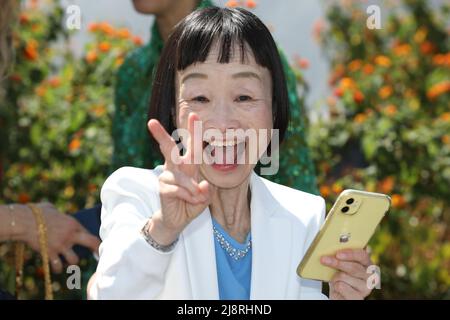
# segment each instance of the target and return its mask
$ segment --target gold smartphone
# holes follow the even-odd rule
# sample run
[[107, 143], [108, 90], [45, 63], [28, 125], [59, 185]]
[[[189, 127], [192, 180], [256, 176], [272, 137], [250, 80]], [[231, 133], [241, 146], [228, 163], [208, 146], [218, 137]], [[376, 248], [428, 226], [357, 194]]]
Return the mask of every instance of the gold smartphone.
[[318, 233], [305, 254], [297, 269], [297, 274], [303, 278], [318, 280], [329, 282], [337, 270], [321, 264], [320, 258], [325, 255], [333, 255], [339, 250], [351, 248], [356, 249], [364, 248], [372, 236], [380, 222], [389, 209], [391, 200], [389, 196], [382, 194], [348, 189], [342, 192], [331, 209]]

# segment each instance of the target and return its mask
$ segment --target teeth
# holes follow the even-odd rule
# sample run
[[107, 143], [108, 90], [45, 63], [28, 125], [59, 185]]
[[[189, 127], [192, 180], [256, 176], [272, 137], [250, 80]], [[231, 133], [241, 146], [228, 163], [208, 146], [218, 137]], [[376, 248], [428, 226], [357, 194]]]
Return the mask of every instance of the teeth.
[[208, 142], [211, 146], [216, 147], [224, 147], [224, 146], [228, 147], [233, 146], [237, 144], [237, 141], [231, 140], [229, 141], [212, 141]]

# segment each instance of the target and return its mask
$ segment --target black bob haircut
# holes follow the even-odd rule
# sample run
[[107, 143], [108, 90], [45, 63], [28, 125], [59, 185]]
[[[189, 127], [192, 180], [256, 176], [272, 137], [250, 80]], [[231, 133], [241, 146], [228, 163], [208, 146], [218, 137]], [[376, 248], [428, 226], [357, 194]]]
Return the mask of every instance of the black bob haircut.
[[218, 63], [229, 63], [232, 58], [234, 48], [240, 48], [241, 54], [241, 61], [245, 62], [245, 47], [250, 48], [257, 64], [268, 69], [271, 75], [272, 85], [272, 104], [273, 128], [279, 130], [279, 141], [282, 142], [289, 124], [289, 102], [286, 81], [279, 52], [270, 32], [258, 17], [243, 8], [229, 8], [212, 7], [194, 11], [177, 24], [169, 38], [162, 52], [153, 83], [148, 119], [158, 119], [170, 135], [176, 128], [174, 119], [176, 104], [175, 97], [176, 93], [175, 86], [176, 72], [183, 70], [193, 64], [206, 61], [212, 46], [217, 45], [219, 49]]

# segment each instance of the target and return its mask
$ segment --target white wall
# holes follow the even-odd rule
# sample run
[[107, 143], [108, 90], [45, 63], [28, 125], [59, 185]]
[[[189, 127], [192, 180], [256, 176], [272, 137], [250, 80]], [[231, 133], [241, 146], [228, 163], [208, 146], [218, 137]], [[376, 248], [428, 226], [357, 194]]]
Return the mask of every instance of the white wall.
[[[274, 37], [290, 59], [296, 54], [309, 60], [311, 65], [305, 72], [305, 76], [310, 86], [310, 93], [307, 101], [310, 106], [320, 98], [325, 98], [328, 91], [327, 87], [328, 69], [326, 62], [317, 43], [313, 40], [312, 31], [314, 22], [324, 14], [320, 2], [316, 0], [258, 0], [258, 6], [252, 11], [257, 15], [269, 26], [273, 28]], [[88, 36], [87, 26], [92, 22], [105, 20], [115, 24], [127, 27], [135, 34], [140, 36], [146, 41], [149, 37], [150, 26], [153, 20], [151, 16], [140, 15], [134, 11], [131, 0], [62, 0], [64, 5], [75, 4], [80, 7], [82, 16], [82, 29], [74, 36], [73, 49], [79, 53]], [[227, 0], [216, 0], [216, 4], [223, 5]]]

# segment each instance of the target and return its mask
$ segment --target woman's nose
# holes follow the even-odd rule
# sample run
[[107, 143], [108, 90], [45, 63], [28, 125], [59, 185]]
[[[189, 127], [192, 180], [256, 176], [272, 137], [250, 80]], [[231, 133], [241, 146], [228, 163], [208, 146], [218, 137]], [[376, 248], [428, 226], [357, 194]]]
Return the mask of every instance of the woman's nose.
[[218, 102], [211, 108], [209, 113], [205, 120], [204, 117], [204, 123], [206, 127], [217, 129], [224, 133], [228, 129], [236, 129], [240, 128], [240, 121], [233, 109], [230, 105], [225, 102]]

